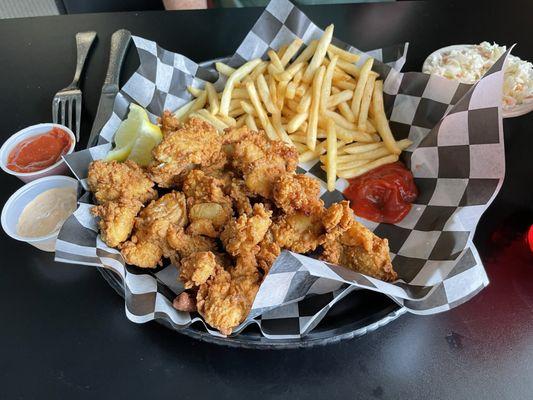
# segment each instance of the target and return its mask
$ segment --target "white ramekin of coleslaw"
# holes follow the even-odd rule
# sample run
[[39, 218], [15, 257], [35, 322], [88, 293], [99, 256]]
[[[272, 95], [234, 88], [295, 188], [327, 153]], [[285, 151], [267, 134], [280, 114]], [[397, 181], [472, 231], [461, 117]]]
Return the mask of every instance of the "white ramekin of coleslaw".
[[[434, 52], [425, 60], [422, 71], [429, 74], [434, 74], [459, 81], [463, 83], [472, 84], [479, 80], [506, 50], [506, 46], [501, 46], [487, 42], [483, 42], [477, 45], [456, 45], [445, 47]], [[502, 106], [503, 110], [503, 116], [507, 118], [525, 114], [533, 110], [533, 64], [510, 54], [506, 66], [504, 78]]]

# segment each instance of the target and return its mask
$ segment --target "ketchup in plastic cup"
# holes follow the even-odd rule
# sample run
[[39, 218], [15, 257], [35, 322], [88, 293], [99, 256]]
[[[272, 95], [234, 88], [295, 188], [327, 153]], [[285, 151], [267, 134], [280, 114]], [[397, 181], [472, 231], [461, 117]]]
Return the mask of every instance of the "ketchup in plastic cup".
[[0, 166], [3, 171], [20, 179], [25, 182], [29, 182], [42, 177], [69, 173], [68, 167], [61, 157], [74, 151], [76, 139], [72, 131], [68, 127], [58, 124], [48, 123], [44, 123], [30, 126], [19, 131], [7, 139], [0, 149]]
[[396, 223], [403, 219], [409, 212], [411, 208], [411, 204], [419, 194], [414, 182], [412, 174], [401, 162], [396, 162], [378, 167], [358, 177], [350, 179], [348, 188], [344, 192], [345, 197], [350, 200], [351, 207], [358, 216], [375, 222]]
[[53, 127], [51, 130], [42, 134], [30, 137], [18, 143], [8, 154], [7, 167], [12, 171], [25, 173], [38, 171], [46, 168], [56, 163], [64, 155], [68, 152], [72, 142], [67, 132], [58, 127]]

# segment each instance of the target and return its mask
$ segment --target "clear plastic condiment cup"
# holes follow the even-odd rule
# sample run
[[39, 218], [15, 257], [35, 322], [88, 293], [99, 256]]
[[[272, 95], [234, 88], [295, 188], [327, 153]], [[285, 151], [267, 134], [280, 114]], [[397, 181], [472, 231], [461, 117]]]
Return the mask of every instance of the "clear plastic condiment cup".
[[27, 205], [40, 194], [50, 189], [59, 188], [71, 187], [78, 191], [78, 181], [70, 177], [57, 175], [45, 177], [35, 180], [25, 185], [15, 192], [8, 200], [3, 207], [0, 219], [2, 227], [6, 233], [14, 239], [26, 242], [44, 251], [55, 252], [55, 244], [59, 231], [52, 232], [46, 235], [37, 237], [28, 237], [20, 236], [17, 232], [17, 225], [21, 214]]
[[23, 140], [49, 132], [52, 128], [56, 127], [66, 132], [71, 139], [71, 145], [66, 154], [73, 153], [76, 142], [75, 134], [67, 127], [59, 124], [49, 123], [42, 123], [40, 124], [30, 126], [19, 131], [12, 135], [0, 148], [0, 167], [7, 173], [16, 176], [24, 182], [29, 182], [42, 177], [56, 175], [67, 174], [69, 171], [68, 167], [62, 158], [58, 160], [55, 164], [41, 170], [27, 173], [17, 172], [12, 170], [7, 167], [8, 157], [12, 149]]

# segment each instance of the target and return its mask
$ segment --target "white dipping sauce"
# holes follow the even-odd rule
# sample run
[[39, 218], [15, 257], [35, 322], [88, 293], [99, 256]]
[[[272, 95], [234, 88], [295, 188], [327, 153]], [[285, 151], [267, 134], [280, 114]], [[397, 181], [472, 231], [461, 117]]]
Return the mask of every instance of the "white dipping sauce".
[[42, 193], [26, 205], [19, 218], [17, 226], [17, 234], [23, 237], [41, 237], [58, 231], [69, 216], [76, 210], [77, 202], [77, 193], [75, 188], [69, 187], [57, 188], [50, 189]]

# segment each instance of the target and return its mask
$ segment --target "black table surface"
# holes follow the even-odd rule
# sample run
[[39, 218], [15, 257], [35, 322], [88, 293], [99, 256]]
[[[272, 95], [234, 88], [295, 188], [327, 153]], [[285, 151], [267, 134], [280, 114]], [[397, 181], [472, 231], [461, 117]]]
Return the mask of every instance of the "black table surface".
[[[0, 325], [0, 399], [26, 398], [138, 398], [171, 396], [175, 398], [246, 398], [254, 395], [264, 398], [355, 398], [400, 399], [531, 398], [533, 390], [533, 264], [520, 239], [512, 237], [533, 220], [532, 114], [504, 121], [507, 174], [501, 193], [479, 223], [475, 240], [491, 280], [489, 287], [465, 305], [444, 314], [429, 316], [406, 315], [365, 337], [326, 347], [286, 351], [259, 351], [229, 348], [197, 342], [153, 322], [137, 326], [126, 319], [123, 300], [111, 289], [94, 268], [55, 263], [52, 256], [1, 234]], [[191, 12], [149, 12], [110, 14], [92, 14], [0, 21], [0, 79], [1, 141], [25, 126], [51, 120], [51, 96], [71, 81], [75, 63], [74, 33], [85, 30], [97, 30], [99, 39], [90, 58], [83, 87], [84, 101], [82, 134], [87, 141], [107, 63], [110, 34], [122, 27], [198, 61], [231, 54], [260, 13], [260, 9], [223, 9]], [[532, 1], [475, 2], [458, 0], [308, 7], [303, 10], [321, 27], [334, 21], [336, 36], [364, 50], [405, 41], [411, 43], [405, 70], [419, 70], [427, 54], [443, 46], [487, 40], [509, 45], [519, 43], [513, 53], [533, 61]], [[0, 200], [2, 204], [23, 183], [3, 173], [0, 177]], [[136, 65], [129, 60], [124, 75], [131, 74]]]

